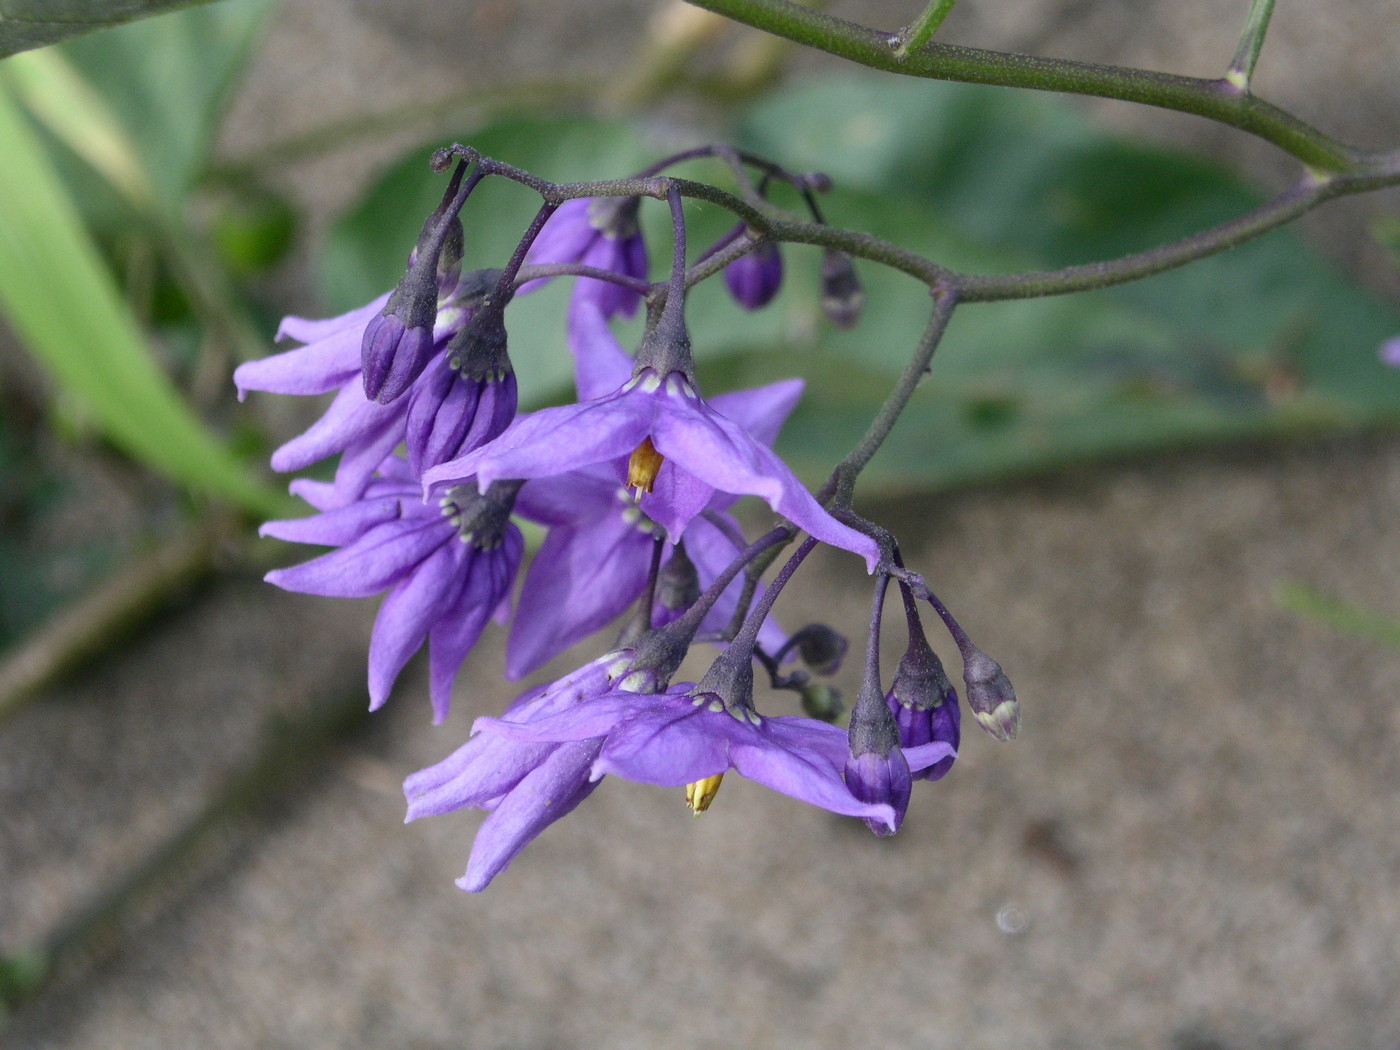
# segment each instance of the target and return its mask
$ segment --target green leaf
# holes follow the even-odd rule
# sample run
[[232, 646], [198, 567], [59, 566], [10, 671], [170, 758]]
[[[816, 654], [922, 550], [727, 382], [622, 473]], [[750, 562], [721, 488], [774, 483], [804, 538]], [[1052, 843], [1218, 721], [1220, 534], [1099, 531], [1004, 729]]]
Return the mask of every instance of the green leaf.
[[0, 58], [19, 52], [52, 44], [71, 37], [117, 26], [136, 20], [207, 2], [210, 0], [0, 0]]
[[[956, 314], [927, 381], [867, 474], [865, 486], [896, 490], [935, 486], [1183, 443], [1400, 421], [1400, 375], [1376, 362], [1376, 346], [1400, 329], [1400, 318], [1338, 275], [1292, 231], [1277, 231], [1243, 247], [1134, 284], [1069, 297], [964, 307]], [[1010, 273], [1110, 258], [1199, 230], [1255, 206], [1261, 198], [1226, 173], [1183, 154], [1119, 139], [1097, 131], [1060, 100], [968, 86], [849, 77], [800, 86], [759, 103], [742, 124], [745, 144], [793, 167], [827, 170], [837, 181], [827, 207], [829, 221], [874, 233], [965, 271]], [[869, 297], [865, 322], [849, 334], [821, 328], [784, 365], [809, 377], [809, 396], [785, 434], [788, 448], [801, 460], [832, 462], [859, 434], [915, 344], [927, 313], [926, 299], [909, 280], [869, 264], [859, 266]], [[758, 343], [796, 346], [805, 322], [790, 312], [779, 327], [732, 334], [722, 349], [735, 358]], [[769, 354], [748, 359], [745, 382], [779, 372]]]
[[[963, 307], [955, 316], [928, 380], [864, 476], [862, 491], [913, 491], [1179, 444], [1400, 421], [1400, 374], [1377, 364], [1375, 349], [1400, 329], [1400, 319], [1338, 275], [1293, 233], [1281, 231], [1217, 257], [1131, 285], [1080, 295]], [[1093, 128], [1070, 106], [1050, 97], [951, 84], [850, 77], [800, 85], [763, 98], [738, 122], [741, 143], [797, 169], [826, 170], [837, 182], [823, 206], [831, 223], [868, 231], [966, 272], [1007, 273], [1091, 261], [1148, 247], [1242, 213], [1260, 198], [1225, 172], [1184, 154], [1116, 138]], [[854, 331], [837, 331], [819, 314], [815, 249], [787, 246], [787, 285], [774, 306], [753, 315], [737, 309], [718, 280], [695, 289], [687, 309], [703, 383], [710, 392], [799, 374], [808, 380], [807, 395], [779, 442], [807, 480], [818, 481], [860, 436], [911, 354], [929, 313], [927, 293], [915, 281], [872, 264], [857, 264], [869, 297], [864, 320]], [[445, 179], [426, 170], [432, 143], [388, 173], [335, 229], [323, 271], [328, 296], [339, 310], [362, 303], [397, 282], [423, 217], [437, 204]], [[629, 173], [671, 149], [622, 124], [532, 117], [499, 123], [465, 138], [488, 154], [556, 180], [604, 178]], [[517, 302], [507, 314], [521, 387], [533, 402], [566, 395], [571, 368], [562, 333], [562, 286]], [[538, 202], [522, 188], [488, 186], [466, 208], [469, 265], [501, 265]], [[703, 244], [733, 221], [717, 208], [688, 204], [693, 242]], [[658, 220], [653, 255], [665, 255], [664, 209], [648, 205], [643, 221]]]
[[283, 504], [279, 496], [252, 479], [243, 466], [200, 423], [153, 360], [149, 346], [121, 298], [35, 136], [4, 89], [0, 90], [0, 186], [0, 306], [29, 351], [48, 369], [61, 389], [79, 399], [113, 442], [135, 458], [181, 482], [193, 491], [230, 501], [258, 512], [274, 511]]
[[149, 179], [167, 202], [180, 201], [204, 171], [218, 123], [251, 46], [270, 9], [266, 0], [237, 0], [134, 23], [94, 37], [70, 40], [58, 50], [106, 102], [142, 157]]

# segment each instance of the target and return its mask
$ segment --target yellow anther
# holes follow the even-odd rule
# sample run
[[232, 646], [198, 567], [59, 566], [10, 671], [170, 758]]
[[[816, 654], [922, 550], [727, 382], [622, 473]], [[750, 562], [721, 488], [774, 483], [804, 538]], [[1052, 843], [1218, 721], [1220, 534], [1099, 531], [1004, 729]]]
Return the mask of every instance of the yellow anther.
[[649, 435], [638, 445], [629, 458], [626, 484], [630, 488], [648, 493], [652, 492], [655, 481], [665, 458], [657, 451]]
[[718, 792], [724, 774], [720, 773], [691, 783], [686, 785], [686, 798], [687, 806], [693, 810], [695, 817], [707, 810]]

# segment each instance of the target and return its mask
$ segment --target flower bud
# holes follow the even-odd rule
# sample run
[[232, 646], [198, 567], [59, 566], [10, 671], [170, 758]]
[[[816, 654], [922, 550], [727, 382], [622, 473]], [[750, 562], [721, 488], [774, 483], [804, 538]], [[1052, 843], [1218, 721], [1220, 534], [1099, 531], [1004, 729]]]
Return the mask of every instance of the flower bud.
[[963, 652], [964, 676], [968, 706], [979, 724], [998, 740], [1009, 741], [1016, 737], [1020, 722], [1020, 708], [1011, 683], [997, 662], [969, 643]]
[[872, 751], [848, 757], [845, 769], [846, 785], [857, 800], [870, 804], [889, 804], [894, 811], [894, 825], [890, 826], [873, 818], [864, 818], [867, 827], [878, 836], [885, 837], [897, 833], [907, 810], [912, 789], [912, 778], [901, 748], [895, 746], [884, 756]]
[[800, 692], [801, 707], [804, 713], [812, 718], [834, 724], [845, 710], [840, 691], [828, 684], [809, 682], [803, 686]]
[[803, 662], [815, 673], [821, 675], [832, 675], [838, 671], [848, 646], [846, 637], [825, 624], [810, 624], [798, 631], [789, 641], [789, 645], [795, 645]]
[[381, 314], [372, 319], [366, 327], [361, 344], [362, 375], [366, 397], [381, 404], [391, 403], [404, 393], [421, 374], [432, 354], [440, 284], [438, 267], [442, 254], [443, 236], [435, 213], [424, 225], [406, 273], [390, 296]]
[[848, 329], [854, 326], [858, 321], [864, 305], [865, 295], [850, 258], [845, 254], [828, 248], [824, 253], [820, 271], [821, 279], [821, 306], [828, 319], [839, 328]]
[[871, 832], [882, 837], [896, 833], [901, 825], [910, 799], [912, 780], [909, 764], [900, 746], [898, 728], [880, 690], [878, 676], [867, 675], [855, 704], [849, 728], [850, 749], [845, 769], [846, 783], [853, 796], [865, 803], [890, 805], [894, 812], [893, 825], [888, 825], [871, 818], [864, 819]]
[[762, 308], [773, 300], [781, 286], [783, 274], [782, 256], [778, 246], [770, 241], [765, 241], [758, 244], [753, 250], [731, 262], [724, 270], [725, 282], [733, 298], [745, 309], [754, 310]]
[[[901, 747], [910, 749], [934, 742], [946, 743], [955, 750], [960, 746], [960, 713], [957, 694], [937, 656], [921, 637], [915, 637], [902, 659], [890, 691], [886, 699], [900, 732]], [[951, 769], [957, 755], [950, 755], [911, 775], [916, 779], [939, 780]]]
[[666, 621], [672, 620], [695, 603], [701, 593], [698, 571], [687, 553], [683, 542], [679, 542], [658, 575], [655, 597], [657, 604], [661, 606]]

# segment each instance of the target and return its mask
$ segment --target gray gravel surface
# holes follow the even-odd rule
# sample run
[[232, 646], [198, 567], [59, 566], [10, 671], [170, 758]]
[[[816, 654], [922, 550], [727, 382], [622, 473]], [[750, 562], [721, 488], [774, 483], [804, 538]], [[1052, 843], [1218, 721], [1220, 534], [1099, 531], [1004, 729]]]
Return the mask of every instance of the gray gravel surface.
[[[509, 1050], [764, 1047], [1129, 1048], [1137, 1050], [1391, 1050], [1400, 1044], [1400, 664], [1395, 651], [1297, 617], [1276, 602], [1279, 585], [1296, 580], [1400, 619], [1400, 439], [1345, 437], [1286, 446], [1181, 455], [876, 509], [912, 541], [911, 559], [1014, 678], [1026, 708], [1022, 739], [1005, 746], [972, 729], [952, 776], [918, 790], [904, 832], [892, 841], [729, 776], [711, 812], [691, 820], [678, 792], [611, 782], [527, 849], [484, 895], [457, 891], [477, 815], [402, 824], [401, 778], [455, 748], [475, 717], [507, 702], [497, 633], [472, 656], [447, 725], [431, 727], [421, 672], [407, 674], [394, 701], [276, 810], [241, 822], [173, 893], [139, 915], [101, 959], [73, 968], [0, 1032], [6, 1048], [464, 1047]], [[0, 942], [27, 943], [151, 846], [250, 753], [270, 711], [296, 712], [359, 679], [370, 609], [231, 580], [0, 726]], [[439, 5], [297, 1], [286, 5], [230, 132], [228, 148], [435, 90], [455, 61]], [[963, 3], [948, 26], [950, 39], [1213, 73], [1231, 48], [1241, 3]], [[1357, 30], [1400, 15], [1394, 4], [1281, 5], [1268, 83], [1284, 101], [1399, 141], [1396, 35]], [[826, 558], [796, 580], [783, 621], [824, 620], [859, 637], [869, 606], [863, 575], [851, 559]], [[465, 4], [459, 76], [470, 78], [475, 53], [519, 57], [519, 34], [559, 4]], [[560, 15], [547, 46], [582, 67], [626, 58], [648, 4], [596, 3], [609, 31], [592, 34]], [[403, 140], [367, 154], [288, 169], [286, 185], [329, 215]], [[1345, 214], [1331, 244], [1381, 286], [1387, 276], [1353, 234], [1394, 195]], [[843, 5], [892, 26], [920, 5]], [[1355, 103], [1331, 91], [1345, 74], [1362, 85]], [[1244, 148], [1234, 158], [1268, 179], [1269, 165]]]

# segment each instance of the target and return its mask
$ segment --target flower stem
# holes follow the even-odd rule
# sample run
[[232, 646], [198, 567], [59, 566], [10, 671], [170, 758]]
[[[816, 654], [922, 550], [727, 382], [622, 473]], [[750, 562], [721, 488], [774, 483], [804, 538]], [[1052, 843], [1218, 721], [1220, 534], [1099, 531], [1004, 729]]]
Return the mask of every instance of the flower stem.
[[932, 0], [916, 20], [898, 34], [898, 42], [894, 50], [895, 57], [902, 60], [911, 52], [918, 51], [930, 40], [955, 5], [956, 0]]
[[931, 359], [946, 329], [947, 324], [959, 300], [959, 294], [953, 288], [939, 287], [933, 291], [934, 308], [928, 324], [904, 371], [861, 439], [833, 470], [817, 497], [821, 503], [832, 503], [839, 508], [848, 508], [852, 501], [856, 479], [888, 435], [904, 409], [918, 384], [930, 368]]
[[1274, 5], [1274, 0], [1252, 0], [1246, 24], [1239, 40], [1235, 54], [1225, 76], [1225, 80], [1242, 92], [1247, 94], [1254, 69], [1262, 47]]
[[1325, 171], [1339, 171], [1358, 156], [1357, 151], [1335, 141], [1288, 112], [1238, 89], [1224, 80], [1209, 80], [1107, 65], [1002, 52], [930, 42], [916, 53], [898, 54], [900, 34], [881, 31], [815, 11], [787, 0], [689, 0], [692, 4], [787, 39], [880, 70], [928, 78], [1033, 89], [1117, 99], [1193, 114], [1232, 126], [1270, 142], [1314, 168]]

